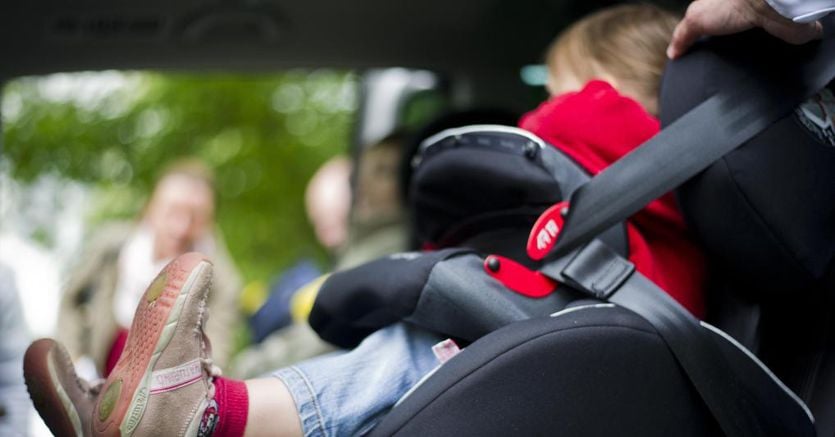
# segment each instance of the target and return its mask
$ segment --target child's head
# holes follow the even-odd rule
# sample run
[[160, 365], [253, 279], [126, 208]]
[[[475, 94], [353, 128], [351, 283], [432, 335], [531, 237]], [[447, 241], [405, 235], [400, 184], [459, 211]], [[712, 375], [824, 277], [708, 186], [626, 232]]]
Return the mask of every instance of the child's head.
[[549, 48], [546, 60], [549, 72], [548, 90], [553, 95], [579, 90], [585, 82], [595, 78], [607, 81], [624, 94], [637, 100], [652, 114], [657, 111], [657, 95], [661, 77], [667, 59], [665, 51], [679, 17], [652, 5], [640, 4], [630, 4], [604, 9], [579, 20], [559, 35]]

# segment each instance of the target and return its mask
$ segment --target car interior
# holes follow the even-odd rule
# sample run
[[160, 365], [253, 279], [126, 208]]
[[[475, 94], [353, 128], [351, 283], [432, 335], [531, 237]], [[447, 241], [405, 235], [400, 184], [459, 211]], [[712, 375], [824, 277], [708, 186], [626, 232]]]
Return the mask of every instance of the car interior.
[[[361, 87], [352, 148], [380, 139], [399, 126], [412, 104], [434, 92], [452, 109], [499, 108], [518, 113], [532, 108], [546, 95], [539, 80], [525, 78], [543, 61], [543, 49], [562, 28], [593, 10], [623, 2], [615, 0], [532, 0], [517, 3], [508, 0], [395, 2], [379, 0], [345, 2], [257, 0], [119, 1], [87, 0], [82, 1], [32, 0], [0, 4], [0, 83], [24, 76], [76, 71], [139, 70], [186, 72], [267, 72], [298, 68], [338, 68], [359, 72]], [[722, 432], [694, 390], [679, 373], [673, 358], [646, 322], [628, 310], [599, 307], [581, 323], [590, 328], [616, 321], [641, 335], [619, 332], [596, 338], [596, 346], [590, 354], [586, 336], [554, 339], [546, 334], [578, 322], [569, 318], [554, 318], [547, 323], [527, 321], [479, 340], [478, 360], [456, 364], [423, 386], [387, 417], [373, 435], [470, 435], [527, 434], [610, 435], [626, 429], [637, 435], [717, 435]], [[835, 435], [835, 292], [835, 259], [831, 260], [815, 283], [781, 283], [782, 290], [797, 288], [795, 292], [761, 293], [765, 287], [738, 275], [739, 264], [717, 256], [709, 259], [712, 274], [708, 286], [708, 322], [721, 329], [761, 359], [813, 412], [818, 435]], [[688, 0], [653, 0], [658, 5], [683, 12]], [[704, 196], [704, 187], [689, 186], [686, 195]], [[709, 236], [717, 227], [709, 224], [698, 229]], [[693, 216], [711, 215], [703, 210], [686, 212]], [[590, 387], [587, 369], [597, 369]], [[654, 377], [664, 384], [646, 383]]]

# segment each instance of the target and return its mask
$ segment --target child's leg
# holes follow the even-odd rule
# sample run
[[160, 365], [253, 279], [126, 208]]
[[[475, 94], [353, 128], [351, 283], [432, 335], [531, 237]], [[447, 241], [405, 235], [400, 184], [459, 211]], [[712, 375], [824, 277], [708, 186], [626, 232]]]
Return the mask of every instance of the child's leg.
[[53, 431], [61, 435], [107, 436], [152, 435], [227, 436], [288, 435], [353, 435], [368, 431], [403, 394], [436, 365], [431, 348], [438, 338], [401, 324], [373, 333], [355, 350], [322, 357], [276, 372], [277, 379], [238, 381], [222, 378], [211, 363], [211, 351], [202, 329], [205, 318], [205, 303], [211, 277], [211, 265], [199, 254], [187, 254], [174, 260], [148, 288], [139, 304], [124, 352], [104, 384], [91, 388], [77, 377], [68, 356], [60, 345], [50, 340], [41, 340], [30, 346], [24, 365], [27, 384], [38, 411]]
[[432, 346], [442, 340], [435, 335], [405, 324], [395, 324], [371, 334], [356, 348], [347, 352], [336, 352], [299, 363], [293, 366], [279, 370], [275, 374], [286, 386], [294, 401], [304, 435], [308, 436], [331, 435], [362, 435], [375, 426], [403, 395], [439, 364], [432, 350]]
[[281, 381], [275, 378], [265, 378], [245, 381], [249, 397], [249, 404], [248, 415], [244, 437], [285, 437], [302, 436], [301, 425], [292, 395]]

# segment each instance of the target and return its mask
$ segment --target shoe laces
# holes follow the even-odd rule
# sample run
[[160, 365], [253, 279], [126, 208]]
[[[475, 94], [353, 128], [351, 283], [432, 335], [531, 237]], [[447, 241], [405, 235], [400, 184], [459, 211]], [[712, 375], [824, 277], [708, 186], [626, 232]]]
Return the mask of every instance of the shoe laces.
[[100, 378], [90, 382], [84, 381], [88, 386], [89, 392], [93, 397], [98, 396], [106, 381], [105, 379]]
[[195, 328], [195, 332], [200, 338], [201, 353], [200, 360], [201, 366], [208, 376], [209, 391], [208, 398], [214, 398], [215, 392], [215, 387], [213, 383], [213, 379], [222, 375], [221, 369], [213, 363], [211, 342], [204, 329], [209, 317], [209, 310], [205, 302], [201, 302], [199, 310], [199, 322]]
[[71, 373], [76, 385], [80, 390], [81, 392], [93, 397], [97, 396], [104, 384], [106, 380], [101, 378], [89, 381], [79, 376], [75, 369], [75, 366], [70, 357], [62, 348], [55, 359], [64, 361], [58, 365], [71, 369], [72, 369]]

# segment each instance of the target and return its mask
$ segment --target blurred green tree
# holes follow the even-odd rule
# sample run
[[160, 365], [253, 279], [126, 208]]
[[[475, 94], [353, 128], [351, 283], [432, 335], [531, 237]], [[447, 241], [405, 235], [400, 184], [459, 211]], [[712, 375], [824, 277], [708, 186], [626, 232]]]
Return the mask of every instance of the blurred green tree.
[[37, 78], [21, 78], [8, 83], [3, 91], [3, 160], [12, 178], [28, 184], [47, 174], [91, 185], [94, 190], [94, 205], [89, 218], [90, 228], [106, 220], [136, 217], [158, 172], [170, 161], [186, 156], [198, 156], [215, 169], [219, 189], [218, 221], [230, 250], [246, 281], [265, 280], [304, 255], [324, 261], [326, 255], [316, 242], [303, 210], [303, 193], [306, 182], [320, 164], [333, 155], [347, 151], [355, 108], [357, 79], [350, 73], [326, 70], [296, 71], [265, 75], [205, 74], [167, 74], [143, 72], [106, 72], [61, 74]]

